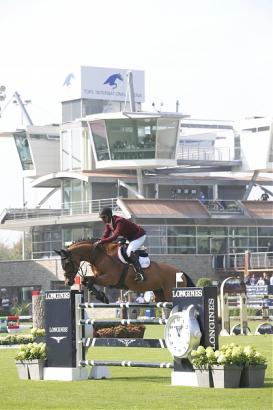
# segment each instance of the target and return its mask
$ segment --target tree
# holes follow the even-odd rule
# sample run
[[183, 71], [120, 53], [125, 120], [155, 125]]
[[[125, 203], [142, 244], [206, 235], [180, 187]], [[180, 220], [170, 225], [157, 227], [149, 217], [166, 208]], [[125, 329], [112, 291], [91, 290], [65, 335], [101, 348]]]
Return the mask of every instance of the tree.
[[[10, 245], [5, 242], [0, 242], [0, 260], [23, 260], [22, 249], [23, 240], [21, 239], [16, 242]], [[31, 235], [29, 234], [25, 234], [25, 259], [31, 259]]]

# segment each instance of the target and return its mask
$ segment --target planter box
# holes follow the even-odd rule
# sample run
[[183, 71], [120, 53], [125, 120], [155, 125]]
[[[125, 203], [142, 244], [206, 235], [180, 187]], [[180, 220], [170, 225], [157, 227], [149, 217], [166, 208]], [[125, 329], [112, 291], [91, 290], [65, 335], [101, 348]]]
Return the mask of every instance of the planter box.
[[31, 381], [32, 380], [43, 380], [43, 371], [45, 363], [45, 361], [40, 359], [36, 359], [28, 362], [28, 368]]
[[253, 365], [245, 366], [242, 371], [241, 376], [240, 383], [240, 387], [246, 387], [255, 388], [262, 387], [264, 386], [265, 372], [267, 366], [262, 364], [260, 365]]
[[19, 378], [21, 379], [28, 380], [28, 379], [35, 380], [42, 380], [43, 378], [43, 371], [45, 362], [46, 361], [38, 359], [34, 359], [36, 360], [26, 361], [16, 361], [16, 366]]
[[213, 383], [215, 388], [238, 388], [240, 383], [241, 374], [243, 366], [231, 365], [227, 365], [223, 366], [219, 365], [220, 366], [213, 366], [211, 367], [212, 371]]
[[194, 369], [196, 374], [198, 385], [200, 387], [213, 387], [213, 381], [211, 369], [203, 369], [193, 366]]
[[30, 378], [29, 375], [28, 367], [27, 362], [23, 361], [16, 361], [16, 366], [19, 378], [24, 380], [28, 380]]

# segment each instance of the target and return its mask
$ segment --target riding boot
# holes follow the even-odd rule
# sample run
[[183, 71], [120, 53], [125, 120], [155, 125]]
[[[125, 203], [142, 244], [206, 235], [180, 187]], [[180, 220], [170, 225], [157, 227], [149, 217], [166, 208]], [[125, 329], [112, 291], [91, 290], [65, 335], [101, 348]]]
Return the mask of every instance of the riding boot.
[[134, 252], [131, 252], [130, 259], [133, 265], [134, 269], [136, 273], [134, 280], [138, 282], [140, 281], [144, 281], [145, 279], [144, 273], [139, 261], [138, 258]]

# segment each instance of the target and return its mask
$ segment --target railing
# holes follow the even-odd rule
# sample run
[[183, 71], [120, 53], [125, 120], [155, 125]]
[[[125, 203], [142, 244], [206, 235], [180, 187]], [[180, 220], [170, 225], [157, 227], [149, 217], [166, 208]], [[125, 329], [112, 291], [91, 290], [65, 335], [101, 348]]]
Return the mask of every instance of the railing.
[[244, 213], [237, 200], [203, 200], [199, 202], [203, 203], [211, 214], [216, 213], [225, 213], [240, 214], [244, 214]]
[[205, 147], [201, 145], [196, 144], [196, 145], [179, 144], [178, 148], [177, 157], [178, 160], [182, 159], [183, 160], [191, 160], [214, 161], [232, 161], [233, 159], [231, 155], [230, 147]]
[[15, 208], [6, 209], [6, 214], [3, 220], [18, 220], [22, 219], [26, 220], [36, 218], [46, 218], [66, 216], [75, 215], [83, 215], [95, 213], [99, 213], [103, 207], [110, 207], [116, 212], [121, 211], [117, 204], [117, 198], [108, 198], [106, 199], [102, 199], [86, 201], [65, 203], [62, 203], [60, 209], [26, 209], [28, 208], [20, 209], [13, 209]]
[[[246, 266], [246, 257], [245, 253], [235, 253], [233, 254], [229, 254], [213, 255], [213, 267], [216, 269], [244, 270]], [[249, 258], [249, 264], [248, 269], [264, 269], [273, 268], [273, 254], [266, 252], [251, 252]]]

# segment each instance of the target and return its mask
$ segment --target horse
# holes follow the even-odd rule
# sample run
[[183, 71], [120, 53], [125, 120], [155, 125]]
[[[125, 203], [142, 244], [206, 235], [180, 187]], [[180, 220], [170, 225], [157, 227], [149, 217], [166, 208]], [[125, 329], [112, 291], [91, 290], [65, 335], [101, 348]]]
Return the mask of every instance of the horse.
[[[129, 290], [136, 292], [154, 291], [155, 301], [172, 302], [172, 288], [176, 287], [176, 272], [182, 272], [182, 287], [195, 287], [195, 285], [189, 276], [176, 267], [165, 263], [158, 263], [152, 260], [149, 267], [144, 269], [145, 280], [141, 282], [135, 282], [135, 272], [132, 265], [122, 263], [118, 258], [117, 254], [119, 243], [115, 243], [95, 245], [96, 239], [84, 239], [73, 243], [64, 249], [54, 251], [61, 256], [61, 264], [64, 271], [65, 284], [71, 287], [74, 283], [74, 278], [78, 272], [83, 278], [82, 284], [89, 289], [97, 298], [105, 303], [110, 303], [104, 293], [97, 290], [94, 285], [110, 288]], [[81, 266], [82, 261], [90, 264], [92, 269], [92, 276], [85, 276]]]

